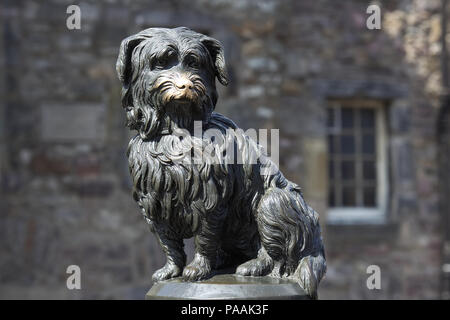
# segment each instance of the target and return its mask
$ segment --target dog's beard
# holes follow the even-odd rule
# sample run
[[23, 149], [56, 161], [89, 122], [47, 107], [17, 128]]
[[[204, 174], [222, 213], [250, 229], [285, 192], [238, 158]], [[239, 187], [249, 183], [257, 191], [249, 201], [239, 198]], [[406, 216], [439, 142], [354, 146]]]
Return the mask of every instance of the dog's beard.
[[165, 127], [171, 130], [179, 128], [191, 130], [195, 121], [202, 121], [203, 113], [200, 109], [198, 104], [189, 100], [183, 101], [172, 100], [165, 105]]
[[[178, 128], [186, 129], [192, 131], [195, 121], [208, 122], [210, 116], [214, 107], [213, 101], [207, 92], [207, 90], [201, 78], [195, 74], [188, 78], [193, 84], [193, 89], [182, 91], [176, 88], [170, 76], [160, 76], [154, 83], [149, 92], [150, 98], [150, 104], [144, 108], [153, 108], [157, 119], [160, 123], [160, 130], [162, 134], [166, 133], [170, 133]], [[156, 120], [151, 114], [151, 110], [147, 110], [148, 116], [142, 118], [143, 131], [146, 133], [154, 126], [149, 122]]]

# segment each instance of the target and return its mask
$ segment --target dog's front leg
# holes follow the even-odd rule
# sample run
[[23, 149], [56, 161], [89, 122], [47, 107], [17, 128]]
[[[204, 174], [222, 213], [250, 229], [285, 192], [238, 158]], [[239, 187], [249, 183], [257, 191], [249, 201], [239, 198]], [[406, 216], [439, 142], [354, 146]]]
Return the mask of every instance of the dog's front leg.
[[190, 264], [184, 268], [183, 274], [182, 276], [185, 281], [195, 281], [204, 279], [211, 275], [212, 268], [214, 267], [217, 255], [217, 250], [219, 246], [220, 234], [219, 235], [221, 223], [219, 219], [205, 219], [201, 228], [201, 230], [195, 237], [195, 253], [194, 258]]
[[172, 236], [165, 230], [155, 228], [155, 234], [166, 256], [167, 261], [165, 265], [154, 273], [152, 277], [152, 281], [156, 282], [176, 277], [181, 275], [182, 270], [186, 263], [186, 255], [184, 251], [184, 244], [183, 239], [177, 239], [173, 234]]

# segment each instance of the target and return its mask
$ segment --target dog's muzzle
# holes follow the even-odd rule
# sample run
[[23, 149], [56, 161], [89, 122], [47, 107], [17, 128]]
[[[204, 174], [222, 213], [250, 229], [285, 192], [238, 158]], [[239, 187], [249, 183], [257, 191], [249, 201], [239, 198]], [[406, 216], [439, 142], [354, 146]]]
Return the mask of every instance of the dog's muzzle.
[[178, 73], [174, 73], [169, 76], [160, 78], [158, 85], [161, 91], [161, 96], [163, 104], [176, 104], [181, 106], [188, 105], [197, 104], [199, 97], [203, 90], [199, 90], [198, 86], [199, 85], [195, 83], [195, 79], [191, 79], [187, 76], [183, 74]]
[[181, 92], [179, 93], [188, 93], [193, 90], [194, 86], [193, 82], [191, 80], [184, 76], [178, 75], [173, 82], [174, 86]]

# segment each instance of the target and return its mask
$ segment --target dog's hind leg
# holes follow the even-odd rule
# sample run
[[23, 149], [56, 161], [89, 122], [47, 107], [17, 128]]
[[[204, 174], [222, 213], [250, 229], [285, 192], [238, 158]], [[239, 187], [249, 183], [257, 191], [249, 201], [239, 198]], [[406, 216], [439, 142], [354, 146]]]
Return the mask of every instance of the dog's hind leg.
[[292, 278], [299, 283], [308, 295], [315, 298], [318, 284], [325, 272], [326, 266], [317, 215], [304, 201], [299, 190], [289, 185], [285, 188], [273, 188], [268, 190], [259, 203], [257, 215], [258, 229], [262, 246], [273, 260], [274, 264], [271, 276]]
[[276, 188], [272, 188], [267, 190], [265, 194], [261, 199], [257, 209], [257, 216], [258, 230], [262, 247], [273, 262], [272, 275], [277, 276], [288, 276], [295, 272], [297, 266], [300, 259], [300, 250], [302, 234], [302, 229], [299, 209], [294, 207], [294, 203], [291, 199], [291, 195], [288, 190]]
[[264, 247], [260, 247], [257, 258], [250, 260], [240, 265], [236, 270], [236, 274], [246, 276], [263, 276], [268, 274], [272, 271], [273, 267], [273, 261], [266, 251]]

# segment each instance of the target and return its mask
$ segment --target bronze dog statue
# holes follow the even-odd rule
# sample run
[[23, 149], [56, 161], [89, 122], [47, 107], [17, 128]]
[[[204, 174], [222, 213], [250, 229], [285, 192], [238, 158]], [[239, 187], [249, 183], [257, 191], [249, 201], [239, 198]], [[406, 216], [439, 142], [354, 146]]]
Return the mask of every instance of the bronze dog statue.
[[[305, 203], [299, 186], [287, 180], [258, 144], [244, 133], [229, 119], [213, 111], [218, 98], [215, 83], [216, 77], [223, 86], [228, 84], [223, 48], [217, 40], [180, 26], [174, 29], [156, 28], [147, 29], [122, 41], [116, 67], [122, 86], [122, 104], [127, 116], [127, 126], [139, 133], [130, 141], [127, 153], [133, 184], [133, 196], [167, 256], [167, 264], [152, 275], [155, 282], [181, 276], [189, 282], [211, 277], [213, 270], [226, 266], [237, 266], [236, 274], [247, 276], [262, 276], [287, 277], [295, 279], [311, 297], [316, 297], [317, 286], [327, 269], [317, 213]], [[209, 154], [199, 162], [185, 161], [189, 156], [203, 151], [214, 140], [207, 137], [193, 135], [196, 128], [202, 132], [212, 129], [224, 134], [227, 146], [226, 151]], [[195, 257], [187, 266], [183, 240], [195, 236]], [[240, 154], [241, 162], [225, 161], [230, 150]], [[233, 139], [229, 139], [228, 130], [233, 130]], [[263, 169], [269, 169], [270, 174], [264, 174]], [[187, 132], [180, 139], [180, 131]]]

